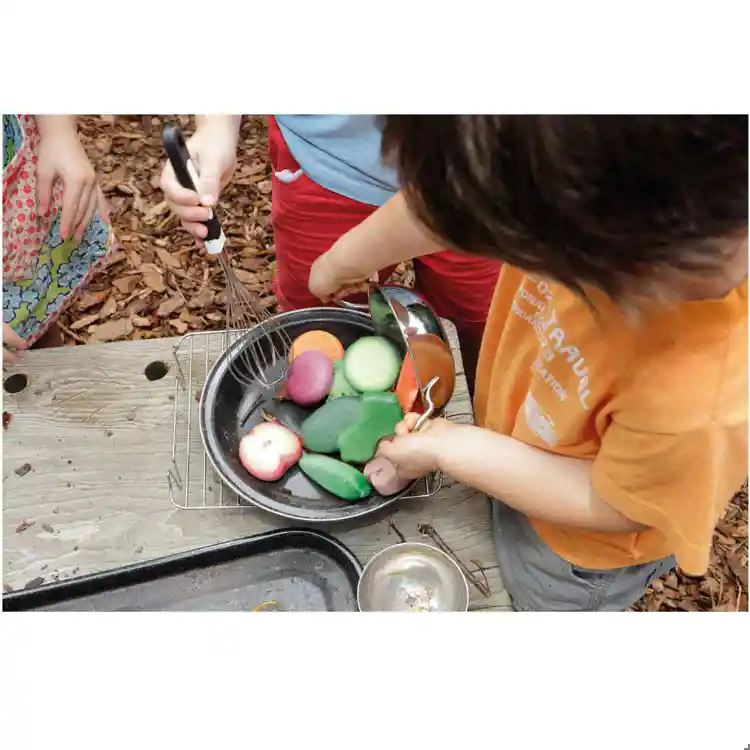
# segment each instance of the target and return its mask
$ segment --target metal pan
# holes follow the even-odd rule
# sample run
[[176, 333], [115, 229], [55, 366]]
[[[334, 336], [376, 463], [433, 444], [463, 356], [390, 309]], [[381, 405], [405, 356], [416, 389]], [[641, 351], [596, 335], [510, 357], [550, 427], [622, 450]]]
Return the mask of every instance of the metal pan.
[[[338, 338], [346, 348], [362, 336], [374, 335], [375, 329], [369, 316], [361, 312], [333, 307], [294, 311], [277, 315], [261, 328], [251, 329], [246, 336], [224, 352], [207, 377], [199, 405], [199, 420], [200, 432], [207, 455], [220, 477], [243, 501], [285, 518], [308, 523], [328, 523], [353, 519], [375, 513], [411, 492], [418, 483], [431, 484], [420, 497], [432, 496], [439, 490], [441, 481], [416, 480], [400, 493], [387, 497], [375, 493], [365, 500], [355, 503], [343, 501], [314, 484], [295, 466], [278, 482], [265, 482], [252, 477], [239, 461], [239, 444], [242, 437], [263, 420], [262, 410], [276, 417], [279, 422], [296, 431], [312, 410], [284, 401], [274, 400], [274, 393], [260, 384], [249, 387], [231, 375], [230, 366], [243, 345], [272, 346], [266, 337], [281, 329], [292, 339], [310, 330], [320, 329], [328, 331]], [[269, 370], [268, 378], [271, 382], [276, 374]], [[405, 355], [405, 347], [401, 341], [400, 352]]]

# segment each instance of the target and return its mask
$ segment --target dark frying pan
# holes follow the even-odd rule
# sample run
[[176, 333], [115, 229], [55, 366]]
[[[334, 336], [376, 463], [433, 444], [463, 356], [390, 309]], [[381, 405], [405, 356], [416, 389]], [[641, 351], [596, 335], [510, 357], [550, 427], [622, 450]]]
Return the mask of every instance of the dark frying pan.
[[[263, 420], [262, 409], [274, 416], [283, 424], [296, 430], [312, 411], [286, 401], [274, 401], [274, 392], [260, 385], [246, 386], [230, 373], [230, 364], [244, 346], [252, 345], [271, 347], [266, 335], [273, 335], [274, 326], [280, 326], [292, 340], [310, 330], [320, 329], [328, 331], [337, 337], [347, 349], [359, 337], [375, 334], [371, 317], [363, 312], [333, 307], [293, 311], [275, 316], [265, 330], [257, 328], [224, 352], [210, 372], [203, 389], [199, 409], [200, 432], [208, 457], [222, 480], [244, 501], [282, 517], [306, 523], [327, 523], [351, 519], [374, 513], [409, 493], [416, 484], [425, 480], [417, 480], [397, 495], [386, 497], [373, 493], [368, 499], [355, 503], [343, 501], [314, 484], [296, 467], [290, 469], [282, 479], [276, 482], [264, 482], [253, 477], [244, 469], [239, 460], [239, 444], [242, 437]], [[277, 374], [270, 368], [266, 375], [272, 381]], [[402, 344], [402, 357], [407, 352]]]

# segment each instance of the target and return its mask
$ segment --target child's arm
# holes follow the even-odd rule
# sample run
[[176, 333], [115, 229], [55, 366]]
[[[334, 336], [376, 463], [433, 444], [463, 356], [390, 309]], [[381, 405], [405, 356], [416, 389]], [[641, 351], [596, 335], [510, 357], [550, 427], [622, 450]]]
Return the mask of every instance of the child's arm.
[[443, 250], [445, 246], [430, 235], [408, 208], [403, 194], [399, 192], [364, 221], [341, 237], [329, 251], [316, 260], [311, 269], [309, 287], [311, 292], [323, 301], [344, 297], [359, 289], [380, 270], [407, 260]]
[[224, 131], [237, 139], [242, 119], [242, 115], [196, 115], [196, 130], [207, 127], [216, 129], [218, 131]]
[[502, 501], [527, 516], [551, 523], [606, 532], [625, 532], [642, 530], [646, 528], [622, 515], [601, 498], [592, 486], [590, 461], [554, 455], [493, 431], [472, 426], [451, 424], [445, 420], [435, 420], [419, 433], [403, 435], [381, 446], [379, 452], [405, 473], [421, 477], [437, 468], [457, 480]]
[[77, 119], [75, 116], [63, 115], [36, 115], [35, 120], [41, 137], [43, 138], [64, 135], [77, 137]]

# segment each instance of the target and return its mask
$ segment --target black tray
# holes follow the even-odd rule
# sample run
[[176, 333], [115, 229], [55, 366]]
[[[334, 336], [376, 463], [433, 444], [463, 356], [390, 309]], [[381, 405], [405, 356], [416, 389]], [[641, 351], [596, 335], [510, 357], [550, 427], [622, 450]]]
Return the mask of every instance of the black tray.
[[362, 567], [351, 551], [333, 537], [316, 531], [289, 529], [270, 532], [96, 574], [81, 577], [3, 596], [3, 610], [8, 611], [38, 610], [57, 611], [320, 611], [357, 611], [356, 590]]

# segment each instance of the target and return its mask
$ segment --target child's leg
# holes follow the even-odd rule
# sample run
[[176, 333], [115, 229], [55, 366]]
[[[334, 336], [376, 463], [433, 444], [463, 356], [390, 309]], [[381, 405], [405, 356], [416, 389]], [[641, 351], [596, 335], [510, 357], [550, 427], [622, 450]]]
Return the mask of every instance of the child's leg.
[[498, 260], [460, 254], [447, 250], [437, 254], [418, 259], [415, 263], [416, 289], [428, 299], [438, 315], [452, 321], [457, 327], [466, 377], [472, 395], [482, 337], [501, 264]]
[[674, 558], [669, 558], [651, 563], [606, 571], [584, 569], [573, 565], [558, 556], [541, 540], [525, 517], [501, 502], [492, 500], [493, 535], [501, 575], [516, 611], [624, 611], [639, 599], [652, 579], [665, 573], [675, 565]]
[[[321, 302], [310, 293], [308, 288], [310, 268], [316, 259], [328, 250], [345, 233], [356, 226], [373, 213], [376, 207], [357, 202], [332, 192], [316, 184], [305, 175], [288, 149], [278, 126], [273, 118], [269, 118], [269, 154], [273, 170], [272, 193], [272, 214], [277, 270], [274, 282], [274, 289], [280, 308], [289, 310], [320, 306]], [[391, 268], [381, 272], [381, 281], [385, 282], [395, 269]], [[366, 298], [362, 297], [351, 301], [365, 302]]]

